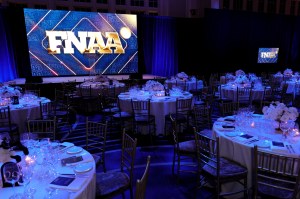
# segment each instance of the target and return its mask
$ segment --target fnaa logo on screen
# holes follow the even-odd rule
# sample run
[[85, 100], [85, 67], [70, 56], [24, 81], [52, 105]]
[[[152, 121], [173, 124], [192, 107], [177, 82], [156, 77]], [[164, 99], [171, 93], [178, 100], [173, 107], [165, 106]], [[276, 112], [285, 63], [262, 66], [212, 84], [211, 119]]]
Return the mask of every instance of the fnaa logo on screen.
[[279, 48], [259, 48], [258, 53], [258, 63], [277, 63], [278, 57]]
[[[125, 53], [124, 49], [120, 40], [118, 32], [105, 32], [106, 44], [103, 38], [101, 32], [96, 32], [78, 31], [78, 38], [76, 37], [74, 32], [70, 31], [46, 31], [46, 35], [48, 38], [49, 44], [48, 53], [55, 54], [62, 54], [60, 53], [69, 54], [74, 54], [74, 50], [73, 45], [81, 53], [89, 53], [94, 54], [92, 53], [109, 54], [113, 54], [111, 53], [120, 54]], [[61, 52], [59, 47], [63, 47], [63, 52]]]

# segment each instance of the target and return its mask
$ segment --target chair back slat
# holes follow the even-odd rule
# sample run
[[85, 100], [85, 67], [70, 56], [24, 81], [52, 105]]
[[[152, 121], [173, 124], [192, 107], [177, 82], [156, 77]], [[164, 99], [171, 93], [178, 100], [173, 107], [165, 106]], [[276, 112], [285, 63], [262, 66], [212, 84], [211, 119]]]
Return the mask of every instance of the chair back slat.
[[39, 137], [37, 138], [44, 138], [48, 137], [51, 139], [55, 140], [56, 138], [56, 117], [52, 118], [54, 119], [36, 119], [30, 120], [32, 119], [27, 120], [27, 128], [29, 133], [35, 134]]
[[[260, 195], [263, 191], [263, 195], [273, 196], [274, 197], [284, 193], [285, 198], [296, 198], [299, 193], [300, 169], [300, 157], [290, 157], [269, 152], [261, 150], [255, 145], [254, 148], [254, 157], [255, 183], [255, 187], [254, 192], [256, 196]], [[267, 190], [273, 190], [271, 191], [266, 191]]]

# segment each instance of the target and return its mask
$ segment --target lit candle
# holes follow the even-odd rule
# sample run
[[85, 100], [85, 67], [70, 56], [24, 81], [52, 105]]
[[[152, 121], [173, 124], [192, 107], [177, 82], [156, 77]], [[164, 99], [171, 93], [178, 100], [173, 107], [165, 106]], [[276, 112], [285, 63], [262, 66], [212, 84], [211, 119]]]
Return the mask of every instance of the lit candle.
[[298, 129], [296, 128], [292, 129], [293, 134], [292, 132], [293, 136], [299, 136], [300, 134]]
[[25, 161], [27, 165], [30, 165], [34, 163], [34, 159], [33, 159], [29, 156], [28, 155], [25, 157]]

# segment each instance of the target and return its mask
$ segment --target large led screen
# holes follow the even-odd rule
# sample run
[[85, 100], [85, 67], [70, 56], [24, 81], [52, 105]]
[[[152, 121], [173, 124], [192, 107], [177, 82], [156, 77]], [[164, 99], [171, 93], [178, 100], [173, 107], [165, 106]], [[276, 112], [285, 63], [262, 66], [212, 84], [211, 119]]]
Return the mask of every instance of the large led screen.
[[138, 72], [138, 53], [137, 30], [137, 16], [130, 14], [119, 14], [55, 10], [29, 9], [25, 8], [24, 13], [32, 76], [69, 76], [97, 74], [130, 74]]
[[258, 63], [277, 63], [278, 57], [279, 48], [259, 48], [258, 53]]

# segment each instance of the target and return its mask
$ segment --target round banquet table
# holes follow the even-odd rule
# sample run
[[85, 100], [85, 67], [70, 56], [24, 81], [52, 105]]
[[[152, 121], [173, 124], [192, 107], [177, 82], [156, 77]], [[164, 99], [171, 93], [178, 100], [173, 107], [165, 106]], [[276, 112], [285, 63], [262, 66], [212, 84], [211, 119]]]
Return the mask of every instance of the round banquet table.
[[[82, 156], [83, 160], [74, 164], [66, 166], [62, 166], [60, 162], [55, 163], [54, 168], [57, 175], [50, 175], [42, 179], [39, 174], [46, 170], [43, 165], [39, 165], [37, 164], [34, 166], [32, 179], [29, 185], [31, 188], [35, 188], [34, 198], [46, 198], [50, 190], [54, 191], [56, 190], [57, 194], [52, 197], [55, 198], [73, 198], [80, 199], [95, 198], [96, 188], [96, 171], [95, 162], [92, 155], [84, 149], [80, 148], [81, 151], [75, 154], [73, 149], [79, 149], [71, 143], [65, 142], [61, 144], [67, 146], [64, 150], [61, 151], [59, 155], [61, 159], [67, 158], [73, 156]], [[55, 187], [55, 189], [50, 188], [50, 183], [58, 176], [71, 177], [75, 177], [75, 180], [66, 188], [62, 186]], [[8, 198], [14, 193], [24, 193], [24, 186], [16, 186], [14, 191], [12, 187], [3, 188], [1, 179], [0, 186], [0, 194], [1, 198]], [[84, 164], [87, 165], [91, 168], [85, 171], [76, 172], [77, 167]], [[22, 156], [22, 161], [24, 161], [24, 155], [19, 150], [15, 153]], [[0, 163], [1, 167], [3, 163]]]
[[113, 83], [111, 86], [108, 81], [105, 82], [85, 82], [81, 84], [76, 86], [76, 89], [79, 94], [80, 94], [80, 87], [86, 87], [91, 88], [91, 95], [94, 96], [98, 96], [103, 90], [103, 88], [112, 88], [116, 89], [114, 91], [115, 95], [117, 95], [124, 91], [125, 85], [124, 83], [117, 82], [113, 82]]
[[182, 95], [166, 96], [159, 96], [161, 97], [154, 96], [150, 96], [146, 94], [140, 95], [133, 95], [128, 92], [127, 92], [119, 94], [120, 107], [122, 111], [132, 112], [131, 99], [141, 99], [139, 100], [151, 99], [150, 104], [150, 113], [154, 115], [155, 116], [156, 128], [156, 135], [164, 135], [165, 115], [176, 112], [176, 99], [179, 98], [192, 98], [192, 94], [188, 92], [183, 92]]
[[[264, 119], [263, 115], [253, 114], [253, 115], [243, 120], [241, 125], [236, 126], [233, 120], [235, 120], [235, 116], [228, 116], [224, 118], [220, 118], [214, 123], [213, 128], [213, 136], [219, 136], [220, 146], [220, 153], [221, 157], [225, 157], [235, 161], [248, 168], [248, 187], [251, 188], [252, 186], [253, 149], [253, 145], [257, 145], [260, 149], [264, 150], [285, 156], [293, 156], [298, 157], [300, 153], [300, 136], [292, 136], [286, 139], [284, 139], [280, 131], [275, 130], [276, 123], [270, 120]], [[223, 189], [234, 190], [235, 187], [240, 186], [234, 183], [233, 183], [222, 186]], [[229, 126], [235, 126], [235, 128], [224, 128], [224, 125], [228, 127]], [[283, 144], [283, 146], [276, 146], [275, 143]]]
[[[229, 99], [233, 99], [231, 100], [236, 101], [237, 97], [237, 88], [236, 86], [224, 85], [226, 84], [222, 85], [221, 86], [221, 92], [222, 97], [228, 98]], [[252, 91], [252, 100], [258, 100], [263, 98], [264, 90], [264, 88], [262, 87], [260, 88], [253, 88]]]
[[186, 91], [189, 91], [193, 89], [199, 89], [203, 88], [203, 82], [204, 81], [200, 80], [195, 81], [197, 80], [192, 81], [192, 80], [185, 81], [181, 80], [176, 80], [169, 79], [165, 80], [165, 83], [169, 89], [172, 89], [173, 86], [177, 86], [181, 88], [186, 88]]
[[23, 96], [23, 97], [19, 99], [19, 104], [10, 104], [11, 118], [11, 122], [14, 123], [18, 124], [19, 128], [19, 132], [22, 133], [26, 131], [26, 120], [29, 119], [35, 119], [40, 117], [40, 102], [45, 103], [50, 102], [51, 101], [47, 98], [43, 97], [29, 97]]

